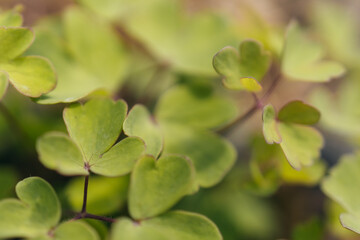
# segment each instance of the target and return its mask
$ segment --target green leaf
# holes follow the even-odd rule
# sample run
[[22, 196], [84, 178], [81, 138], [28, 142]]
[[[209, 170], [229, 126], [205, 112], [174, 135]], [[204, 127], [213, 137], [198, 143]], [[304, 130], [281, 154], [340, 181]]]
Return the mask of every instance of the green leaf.
[[315, 31], [314, 31], [327, 47], [328, 52], [331, 56], [345, 64], [347, 66], [353, 68], [359, 60], [360, 52], [358, 41], [358, 23], [355, 18], [355, 13], [350, 11], [347, 7], [340, 3], [317, 1], [310, 8], [314, 10], [310, 16], [313, 20], [310, 24], [315, 27]]
[[[99, 176], [91, 176], [89, 180], [89, 188], [87, 202], [87, 211], [92, 214], [105, 215], [112, 214], [120, 210], [124, 205], [127, 198], [127, 193], [129, 180], [129, 176], [125, 176], [114, 178], [105, 177]], [[82, 207], [83, 201], [83, 195], [78, 193], [83, 192], [84, 184], [84, 177], [79, 177], [71, 180], [65, 189], [65, 193], [69, 202], [71, 206], [74, 211], [80, 211]]]
[[263, 116], [262, 114], [263, 122], [263, 132], [265, 139], [268, 144], [279, 143], [282, 141], [282, 140], [277, 127], [276, 117], [276, 113], [274, 108], [270, 103], [263, 108]]
[[142, 105], [135, 105], [131, 110], [128, 115], [124, 122], [123, 129], [124, 127], [124, 133], [129, 136], [135, 136], [139, 137], [145, 141], [146, 147], [146, 154], [153, 155], [156, 159], [162, 150], [163, 146], [163, 137], [160, 131], [160, 129], [157, 125], [147, 109]]
[[164, 154], [180, 154], [189, 157], [194, 164], [196, 171], [196, 176], [198, 184], [203, 187], [210, 187], [221, 181], [222, 179], [231, 168], [235, 162], [236, 158], [236, 150], [230, 142], [211, 132], [206, 130], [193, 128], [185, 125], [165, 123], [161, 125], [164, 133]]
[[36, 27], [36, 39], [33, 45], [28, 52], [32, 54], [40, 55], [48, 57], [53, 63], [56, 69], [58, 77], [58, 83], [56, 87], [53, 91], [38, 98], [36, 102], [42, 104], [52, 104], [62, 102], [73, 102], [88, 96], [96, 91], [101, 90], [109, 94], [115, 93], [124, 81], [128, 66], [128, 57], [112, 26], [102, 19], [97, 18], [94, 14], [84, 11], [77, 7], [67, 8], [61, 20], [55, 17], [43, 20]]
[[145, 151], [145, 147], [144, 142], [140, 139], [136, 137], [129, 137], [122, 140], [111, 148], [111, 149], [103, 154], [99, 157], [92, 160], [91, 168], [90, 168], [92, 172], [105, 176], [112, 177], [124, 175], [130, 172], [133, 168], [137, 160], [143, 155]]
[[[35, 56], [19, 57], [31, 44], [34, 38], [34, 35], [32, 31], [28, 29], [19, 27], [13, 28], [9, 27], [9, 28], [0, 27], [0, 71], [4, 72], [8, 79], [18, 91], [27, 96], [32, 97], [38, 97], [52, 90], [56, 84], [56, 77], [51, 64], [45, 59], [41, 57]], [[1, 95], [4, 95], [4, 83], [2, 83]]]
[[343, 226], [360, 234], [360, 205], [358, 204], [360, 200], [360, 195], [356, 194], [360, 183], [360, 157], [359, 153], [352, 155], [347, 155], [341, 158], [340, 162], [336, 166], [332, 168], [328, 177], [323, 180], [322, 187], [323, 192], [329, 197], [338, 203], [344, 208], [347, 213], [341, 215], [340, 219]]
[[79, 104], [74, 104], [66, 108], [63, 115], [66, 126], [71, 137], [81, 150], [84, 156], [84, 161], [89, 162], [106, 152], [116, 141], [120, 134], [122, 129], [123, 122], [125, 118], [127, 110], [127, 104], [123, 101], [112, 102], [112, 100], [104, 98], [106, 99], [95, 99], [89, 101], [83, 105]]
[[25, 51], [32, 43], [34, 39], [34, 33], [30, 30], [26, 28], [20, 27], [11, 27], [7, 28], [3, 27], [0, 27], [0, 62], [7, 61], [13, 59], [17, 57]]
[[181, 211], [173, 211], [151, 219], [145, 220], [140, 223], [133, 222], [127, 218], [121, 218], [114, 224], [112, 229], [111, 240], [120, 240], [124, 239], [129, 240], [140, 240], [144, 239], [151, 240], [166, 240], [170, 239], [175, 240], [221, 240], [222, 237], [216, 225], [207, 218], [199, 214]]
[[44, 180], [38, 177], [31, 177], [23, 180], [16, 185], [16, 192], [20, 200], [14, 199], [7, 199], [0, 201], [0, 238], [25, 237], [34, 237], [47, 234], [50, 229], [56, 226], [56, 225], [60, 219], [61, 213], [61, 208], [60, 203], [53, 188]]
[[313, 128], [306, 126], [299, 125], [286, 123], [279, 123], [278, 126], [279, 131], [282, 138], [280, 145], [287, 159], [292, 167], [299, 170], [303, 166], [309, 166], [313, 164], [314, 160], [318, 159], [320, 154], [320, 150], [323, 146], [323, 139], [321, 135], [318, 131]]
[[109, 24], [106, 23], [84, 11], [80, 8], [72, 7], [65, 12], [64, 19], [64, 29], [67, 43], [76, 62], [102, 80], [110, 81], [113, 83], [112, 87], [117, 87], [119, 79], [122, 78], [127, 66], [127, 61], [124, 57], [124, 49], [120, 43], [116, 34]]
[[59, 173], [66, 175], [88, 175], [89, 173], [84, 166], [85, 165], [82, 154], [80, 150], [77, 146], [66, 134], [59, 132], [49, 132], [40, 137], [37, 141], [36, 148], [39, 154], [39, 158], [43, 165], [50, 169], [59, 171]]
[[237, 90], [245, 90], [253, 92], [258, 92], [262, 90], [261, 85], [257, 82], [260, 82], [268, 70], [270, 62], [270, 55], [262, 49], [262, 46], [258, 42], [251, 40], [246, 40], [241, 43], [238, 51], [232, 47], [225, 47], [216, 54], [213, 59], [213, 65], [215, 70], [224, 77], [223, 83], [227, 88]]
[[56, 83], [56, 77], [52, 66], [48, 60], [44, 58], [36, 56], [29, 56], [25, 57], [20, 57], [8, 62], [4, 63], [0, 63], [0, 69], [1, 69], [7, 72], [10, 81], [18, 91], [27, 96], [32, 97], [38, 97], [45, 93], [49, 92], [55, 87]]
[[314, 124], [318, 122], [320, 118], [320, 113], [318, 110], [311, 106], [302, 102], [303, 101], [293, 101], [288, 103], [279, 111], [278, 118], [279, 121], [293, 123], [301, 124], [310, 125]]
[[67, 240], [71, 239], [82, 240], [100, 240], [100, 239], [96, 231], [87, 224], [83, 222], [79, 221], [68, 221], [59, 225], [55, 230], [53, 234], [55, 236], [54, 237], [50, 239], [59, 240]]
[[22, 17], [20, 13], [22, 9], [22, 7], [21, 5], [17, 5], [12, 9], [6, 11], [2, 11], [0, 8], [0, 26], [9, 27], [19, 27], [22, 25], [23, 21]]
[[5, 74], [6, 73], [0, 72], [0, 102], [1, 100], [4, 96], [6, 92], [8, 86], [8, 82], [7, 77]]
[[132, 217], [136, 219], [143, 219], [161, 214], [162, 213], [170, 208], [184, 196], [194, 191], [195, 173], [191, 161], [183, 157], [169, 155], [156, 160], [151, 156], [145, 156], [137, 162], [131, 176], [129, 195], [129, 210]]
[[[141, 40], [159, 60], [163, 62], [167, 62], [176, 72], [199, 75], [214, 76], [214, 71], [209, 61], [217, 50], [224, 46], [233, 44], [234, 38], [230, 23], [224, 17], [209, 10], [205, 11], [199, 11], [190, 15], [178, 0], [158, 0], [156, 1], [144, 1], [130, 14], [126, 15], [127, 30], [134, 36]], [[148, 2], [152, 3], [147, 7], [142, 6]]]
[[289, 80], [320, 82], [328, 81], [332, 78], [338, 77], [344, 73], [345, 71], [344, 67], [338, 63], [333, 61], [323, 60], [325, 54], [321, 45], [310, 41], [304, 34], [296, 22], [291, 22], [288, 28], [282, 59], [282, 71]]
[[189, 86], [184, 85], [182, 86], [177, 86], [170, 89], [161, 96], [156, 107], [155, 113], [156, 119], [160, 122], [171, 122], [180, 123], [200, 128], [216, 128], [225, 125], [233, 120], [238, 115], [238, 111], [235, 104], [224, 96], [207, 89], [196, 88], [192, 88]]

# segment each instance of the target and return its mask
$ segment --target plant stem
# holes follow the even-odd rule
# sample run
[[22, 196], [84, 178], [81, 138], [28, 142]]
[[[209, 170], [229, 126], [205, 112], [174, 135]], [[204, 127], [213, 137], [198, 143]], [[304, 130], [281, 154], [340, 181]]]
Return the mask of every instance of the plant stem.
[[[84, 190], [83, 203], [81, 212], [76, 214], [70, 221], [72, 221], [87, 218], [99, 220], [113, 223], [114, 222], [117, 220], [103, 216], [100, 216], [92, 214], [86, 212], [87, 200], [88, 191], [89, 177], [91, 175], [86, 175], [85, 178], [84, 186]], [[85, 163], [85, 169], [89, 170], [89, 164], [87, 163]]]
[[89, 179], [89, 175], [86, 175], [85, 177], [84, 188], [83, 203], [81, 213], [86, 213], [87, 199], [88, 185]]
[[87, 218], [99, 220], [112, 223], [116, 222], [116, 220], [108, 217], [100, 216], [92, 214], [86, 213], [83, 217], [83, 218]]

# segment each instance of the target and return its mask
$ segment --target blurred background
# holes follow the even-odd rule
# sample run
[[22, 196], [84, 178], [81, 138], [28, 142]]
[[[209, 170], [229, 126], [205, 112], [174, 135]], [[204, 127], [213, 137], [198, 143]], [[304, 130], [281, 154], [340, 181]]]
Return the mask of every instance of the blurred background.
[[[360, 239], [359, 235], [341, 227], [338, 215], [344, 211], [339, 205], [324, 195], [319, 184], [330, 168], [336, 164], [342, 155], [356, 151], [360, 142], [360, 111], [357, 104], [360, 100], [360, 75], [359, 20], [360, 2], [355, 0], [328, 1], [274, 0], [222, 0], [178, 0], [175, 8], [152, 8], [156, 1], [124, 0], [114, 1], [66, 0], [0, 0], [0, 11], [15, 9], [24, 16], [24, 25], [33, 28], [37, 38], [26, 54], [41, 55], [49, 58], [55, 66], [61, 87], [54, 95], [37, 103], [20, 94], [10, 87], [0, 106], [0, 198], [14, 196], [14, 186], [19, 180], [29, 176], [41, 176], [52, 184], [61, 197], [65, 218], [71, 217], [72, 211], [80, 208], [82, 201], [82, 179], [64, 177], [44, 167], [40, 163], [34, 146], [37, 138], [45, 132], [57, 130], [66, 132], [62, 117], [62, 110], [67, 104], [66, 91], [76, 95], [79, 99], [95, 94], [109, 94], [115, 99], [124, 98], [130, 107], [140, 102], [153, 111], [163, 93], [173, 90], [174, 86], [185, 86], [196, 95], [210, 92], [217, 97], [229, 99], [232, 108], [229, 121], [249, 109], [253, 101], [249, 94], [225, 90], [211, 65], [212, 56], [223, 47], [229, 45], [237, 47], [241, 40], [251, 38], [258, 40], [271, 52], [275, 63], [279, 59], [287, 24], [296, 18], [312, 39], [322, 44], [326, 50], [326, 57], [339, 61], [347, 68], [347, 73], [342, 77], [323, 84], [286, 81], [281, 81], [268, 101], [278, 109], [290, 100], [301, 99], [316, 106], [322, 112], [322, 120], [317, 126], [325, 137], [325, 144], [320, 161], [310, 168], [298, 173], [292, 169], [276, 146], [266, 144], [261, 133], [261, 112], [256, 113], [244, 123], [223, 134], [237, 148], [238, 156], [236, 164], [223, 180], [215, 186], [184, 198], [175, 208], [202, 213], [215, 222], [226, 240], [292, 239], [297, 240], [350, 240]], [[121, 57], [112, 56], [97, 60], [89, 69], [100, 69], [94, 74], [99, 78], [88, 82], [87, 76], [68, 69], [78, 67], [85, 70], [81, 58], [96, 56], [87, 52], [85, 45], [83, 53], [71, 52], [71, 31], [75, 31], [72, 35], [82, 34], [79, 25], [72, 28], [68, 9], [75, 7], [84, 11], [104, 30], [109, 29], [116, 33], [122, 53]], [[91, 182], [89, 196], [89, 211], [95, 214], [127, 215], [126, 198], [128, 176], [115, 179], [94, 177]], [[83, 28], [95, 38], [103, 35], [90, 23]], [[91, 222], [105, 239], [107, 226], [101, 223]], [[270, 70], [263, 83], [267, 88], [271, 83], [274, 73]], [[114, 62], [112, 57], [122, 63], [121, 67], [112, 67], [107, 61]], [[201, 108], [204, 101], [193, 102]], [[209, 117], [217, 113], [215, 108]], [[105, 74], [103, 68], [108, 68]], [[108, 188], [103, 188], [105, 182]]]

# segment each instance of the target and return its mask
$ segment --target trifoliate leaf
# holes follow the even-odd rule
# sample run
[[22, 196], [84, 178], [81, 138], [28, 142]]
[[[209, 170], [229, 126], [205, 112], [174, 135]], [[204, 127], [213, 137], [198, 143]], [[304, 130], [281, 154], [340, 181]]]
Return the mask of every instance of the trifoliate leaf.
[[22, 10], [22, 6], [21, 5], [17, 5], [12, 9], [4, 11], [3, 12], [0, 8], [0, 26], [9, 27], [19, 27], [22, 25], [23, 21], [20, 11]]
[[[91, 176], [89, 180], [89, 188], [87, 202], [87, 211], [92, 214], [105, 215], [112, 214], [120, 210], [124, 205], [127, 198], [127, 193], [129, 180], [128, 176], [124, 176], [115, 178], [104, 177], [100, 176]], [[82, 192], [84, 188], [84, 177], [80, 177], [71, 180], [65, 189], [65, 193], [68, 201], [74, 211], [80, 211], [83, 203], [83, 196], [78, 192]]]
[[288, 28], [282, 59], [282, 73], [290, 80], [320, 82], [328, 81], [332, 78], [341, 76], [345, 71], [344, 67], [338, 63], [333, 61], [323, 60], [324, 56], [324, 52], [321, 45], [311, 41], [306, 37], [296, 22], [291, 22]]
[[127, 104], [123, 101], [114, 102], [109, 99], [98, 99], [90, 101], [83, 105], [79, 104], [74, 104], [64, 109], [64, 121], [67, 127], [70, 136], [79, 147], [83, 153], [85, 158], [88, 162], [107, 151], [116, 141], [122, 130], [122, 126], [127, 112]]
[[195, 172], [191, 161], [183, 157], [173, 155], [168, 155], [157, 160], [150, 156], [145, 156], [137, 162], [132, 173], [131, 177], [129, 193], [129, 207], [130, 215], [135, 219], [144, 219], [149, 217], [153, 217], [162, 213], [171, 207], [184, 196], [193, 192], [195, 183]]
[[[35, 56], [19, 57], [31, 44], [34, 38], [34, 35], [32, 31], [26, 28], [16, 27], [0, 27], [0, 75], [4, 75], [5, 75], [18, 91], [27, 96], [32, 97], [38, 97], [52, 90], [56, 84], [56, 79], [54, 71], [50, 63], [45, 59], [41, 57]], [[4, 83], [4, 77], [1, 76], [0, 91], [1, 96], [3, 96], [6, 88], [7, 83]]]
[[160, 98], [156, 107], [155, 115], [157, 120], [160, 122], [172, 122], [184, 124], [199, 128], [215, 128], [220, 127], [230, 122], [239, 114], [235, 104], [225, 97], [215, 93], [207, 89], [194, 89], [189, 86], [183, 86], [177, 86], [170, 89], [164, 94]]
[[159, 127], [157, 125], [147, 109], [142, 105], [135, 105], [131, 110], [128, 115], [124, 122], [124, 133], [129, 136], [135, 136], [139, 137], [144, 140], [146, 147], [145, 153], [154, 156], [156, 159], [162, 150], [163, 146], [163, 137]]
[[94, 99], [89, 101], [83, 105], [79, 104], [75, 104], [71, 105], [64, 110], [64, 118], [70, 137], [60, 133], [46, 134], [38, 140], [37, 147], [40, 157], [41, 162], [47, 167], [51, 169], [56, 170], [65, 175], [85, 175], [89, 174], [89, 170], [101, 175], [113, 177], [123, 175], [129, 173], [132, 169], [135, 163], [143, 154], [145, 150], [144, 142], [140, 138], [134, 137], [129, 137], [122, 140], [118, 143], [114, 145], [120, 135], [127, 110], [127, 104], [123, 101], [114, 102], [110, 99], [104, 99]]
[[31, 53], [48, 57], [54, 64], [56, 68], [58, 76], [58, 83], [56, 88], [50, 93], [36, 99], [36, 102], [42, 104], [52, 104], [62, 102], [73, 102], [87, 96], [97, 90], [104, 90], [107, 94], [112, 93], [122, 84], [128, 63], [124, 49], [115, 32], [107, 22], [98, 18], [92, 14], [75, 7], [66, 10], [61, 21], [57, 21], [57, 19], [48, 19], [38, 24], [36, 31], [37, 37], [34, 44], [29, 51]]
[[281, 137], [278, 130], [277, 125], [276, 118], [276, 114], [275, 110], [273, 106], [269, 104], [270, 105], [265, 106], [263, 110], [263, 116], [262, 114], [263, 122], [263, 132], [265, 139], [268, 144], [279, 143], [281, 142]]
[[60, 219], [61, 213], [60, 203], [54, 190], [46, 181], [38, 177], [31, 177], [25, 179], [17, 184], [16, 191], [19, 200], [15, 199], [5, 199], [0, 202], [0, 238], [6, 238], [21, 237], [30, 238], [45, 235], [54, 227], [55, 227]]
[[278, 120], [283, 122], [310, 125], [314, 124], [318, 122], [320, 118], [320, 113], [318, 110], [311, 106], [302, 102], [303, 101], [292, 101], [287, 104], [283, 107], [280, 110], [278, 114]]
[[203, 187], [210, 187], [221, 181], [225, 175], [231, 168], [235, 162], [236, 158], [236, 151], [231, 143], [217, 135], [207, 130], [194, 128], [185, 125], [170, 123], [161, 123], [164, 135], [164, 154], [180, 154], [189, 157], [194, 164], [196, 171], [196, 176], [198, 184]]
[[320, 133], [316, 129], [306, 126], [299, 125], [295, 124], [283, 123], [279, 123], [278, 126], [280, 134], [282, 138], [280, 145], [287, 159], [292, 167], [299, 170], [303, 166], [309, 166], [313, 164], [314, 160], [318, 159], [320, 154], [320, 150], [323, 146], [323, 139]]
[[56, 170], [60, 173], [66, 175], [87, 175], [90, 173], [85, 168], [85, 163], [82, 154], [80, 150], [77, 146], [66, 134], [59, 132], [49, 132], [42, 136], [38, 139], [36, 147], [39, 154], [39, 158], [43, 165], [50, 169]]
[[246, 90], [252, 92], [258, 92], [263, 89], [259, 83], [267, 72], [270, 62], [270, 57], [268, 53], [263, 50], [261, 45], [255, 41], [251, 40], [245, 40], [240, 45], [239, 50], [232, 47], [225, 47], [216, 54], [213, 59], [213, 65], [215, 70], [224, 77], [223, 82], [226, 88], [237, 90]]
[[356, 194], [360, 183], [360, 158], [359, 153], [353, 155], [349, 155], [342, 157], [340, 161], [335, 167], [331, 169], [330, 174], [327, 178], [325, 178], [322, 184], [322, 189], [326, 195], [341, 205], [347, 212], [346, 214], [342, 214], [340, 218], [341, 222], [343, 226], [360, 234], [360, 205], [358, 204], [360, 200], [360, 195]]
[[124, 239], [129, 240], [140, 240], [144, 239], [151, 240], [166, 240], [170, 239], [175, 240], [221, 240], [222, 238], [221, 234], [215, 224], [211, 222], [208, 218], [199, 214], [182, 211], [173, 211], [154, 218], [142, 221], [139, 223], [133, 222], [127, 218], [121, 218], [112, 226], [111, 240], [120, 240]]

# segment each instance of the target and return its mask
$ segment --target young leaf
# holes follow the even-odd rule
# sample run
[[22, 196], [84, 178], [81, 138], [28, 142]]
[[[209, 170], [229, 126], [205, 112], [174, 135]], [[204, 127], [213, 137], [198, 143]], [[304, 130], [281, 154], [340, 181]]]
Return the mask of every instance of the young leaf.
[[313, 128], [305, 126], [295, 124], [283, 123], [279, 123], [278, 126], [280, 134], [282, 138], [280, 145], [287, 159], [292, 167], [299, 170], [303, 166], [308, 166], [313, 164], [314, 160], [319, 159], [320, 150], [323, 146], [323, 139], [321, 135], [318, 131]]
[[356, 194], [360, 183], [360, 160], [359, 153], [353, 155], [349, 155], [342, 157], [339, 163], [333, 168], [332, 168], [329, 176], [323, 180], [322, 187], [323, 192], [332, 199], [341, 205], [347, 212], [346, 214], [342, 214], [340, 217], [341, 222], [344, 227], [356, 232], [360, 234], [360, 205], [358, 204], [360, 200], [360, 195]]
[[213, 59], [213, 65], [215, 70], [224, 77], [223, 82], [227, 88], [237, 90], [246, 90], [252, 92], [258, 92], [262, 90], [261, 85], [257, 82], [260, 82], [268, 69], [270, 61], [270, 57], [268, 53], [263, 50], [260, 44], [252, 40], [246, 40], [241, 43], [238, 51], [232, 47], [225, 47], [216, 54]]
[[[35, 56], [19, 57], [31, 44], [34, 38], [33, 32], [28, 29], [19, 27], [8, 27], [10, 28], [0, 27], [0, 69], [1, 75], [5, 74], [10, 82], [11, 82], [18, 91], [27, 96], [32, 97], [38, 97], [52, 90], [56, 84], [56, 79], [54, 71], [50, 63], [45, 59], [41, 57]], [[4, 92], [4, 86], [1, 91]]]
[[175, 240], [221, 240], [222, 238], [221, 234], [215, 224], [213, 223], [207, 218], [199, 214], [182, 211], [174, 211], [172, 212], [166, 213], [157, 217], [142, 221], [138, 224], [133, 222], [127, 218], [121, 218], [112, 226], [111, 240], [120, 240], [124, 239], [129, 240], [140, 240], [144, 239], [151, 240], [166, 240], [170, 239]]
[[281, 142], [281, 137], [278, 130], [277, 125], [276, 118], [276, 114], [275, 110], [273, 106], [269, 104], [270, 105], [265, 106], [263, 110], [263, 117], [262, 115], [263, 121], [263, 132], [265, 139], [268, 144], [279, 143]]
[[199, 185], [203, 187], [210, 187], [221, 181], [224, 176], [231, 168], [235, 162], [236, 158], [236, 151], [231, 143], [217, 135], [209, 131], [202, 129], [191, 128], [191, 127], [185, 125], [170, 123], [162, 123], [162, 127], [164, 135], [164, 154], [180, 154], [189, 157], [194, 164], [196, 171], [196, 179]]
[[89, 170], [95, 173], [106, 176], [115, 177], [129, 173], [132, 169], [135, 163], [143, 154], [145, 150], [144, 142], [140, 138], [134, 137], [129, 137], [122, 140], [118, 143], [114, 145], [121, 132], [123, 123], [127, 110], [127, 104], [123, 101], [114, 102], [110, 99], [94, 99], [89, 101], [83, 105], [79, 104], [75, 104], [71, 105], [64, 110], [64, 118], [70, 137], [60, 133], [54, 133], [46, 134], [38, 139], [37, 146], [41, 162], [47, 167], [51, 169], [56, 170], [65, 175], [85, 175], [89, 174]]
[[124, 133], [129, 136], [135, 136], [139, 137], [145, 141], [146, 147], [146, 152], [144, 153], [154, 156], [156, 159], [162, 150], [163, 146], [163, 137], [158, 126], [154, 121], [148, 110], [142, 105], [135, 105], [131, 110], [128, 115], [124, 122], [123, 129], [124, 127]]
[[64, 110], [64, 120], [68, 130], [69, 134], [74, 141], [80, 148], [84, 155], [86, 161], [88, 162], [107, 151], [115, 142], [122, 131], [122, 127], [127, 111], [127, 104], [123, 101], [114, 102], [109, 99], [97, 99], [95, 100], [89, 100], [85, 105], [77, 104], [71, 105]]
[[151, 156], [145, 156], [137, 162], [132, 173], [131, 177], [129, 193], [129, 207], [130, 215], [135, 219], [143, 219], [156, 216], [167, 210], [171, 207], [184, 196], [193, 192], [195, 183], [195, 172], [191, 161], [183, 157], [169, 155], [156, 160]]
[[303, 101], [292, 101], [285, 105], [279, 112], [278, 116], [278, 120], [284, 122], [301, 124], [310, 125], [314, 124], [318, 122], [320, 118], [320, 113], [318, 110], [311, 106], [302, 102]]
[[40, 235], [46, 235], [51, 228], [55, 227], [60, 219], [61, 213], [60, 203], [53, 188], [44, 180], [38, 177], [31, 177], [25, 179], [17, 184], [16, 189], [16, 193], [20, 200], [14, 199], [7, 199], [0, 201], [0, 238], [24, 237], [27, 238], [36, 237]]
[[291, 22], [288, 28], [282, 58], [282, 71], [289, 80], [320, 82], [324, 82], [329, 80], [332, 78], [342, 75], [345, 71], [344, 67], [338, 63], [333, 61], [323, 60], [324, 56], [324, 52], [322, 46], [309, 40], [304, 34], [300, 28], [297, 22]]
[[157, 104], [155, 112], [156, 119], [160, 122], [173, 122], [187, 125], [199, 128], [216, 128], [224, 125], [230, 122], [239, 114], [235, 104], [230, 100], [223, 96], [207, 89], [197, 89], [184, 85], [182, 86], [176, 86], [170, 89], [161, 96]]

